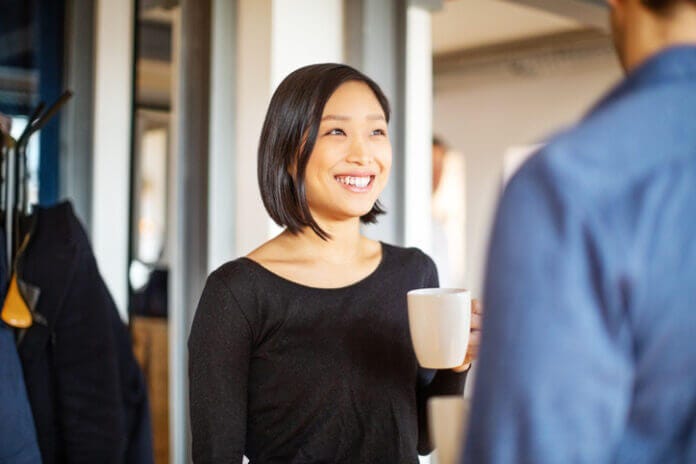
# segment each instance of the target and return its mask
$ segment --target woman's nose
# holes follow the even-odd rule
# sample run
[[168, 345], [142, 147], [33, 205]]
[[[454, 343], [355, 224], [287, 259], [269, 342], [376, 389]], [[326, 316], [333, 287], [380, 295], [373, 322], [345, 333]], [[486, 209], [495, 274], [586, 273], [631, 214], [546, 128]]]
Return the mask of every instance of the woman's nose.
[[368, 146], [366, 142], [360, 138], [356, 137], [351, 144], [347, 158], [347, 161], [360, 164], [369, 164], [372, 160], [372, 155]]

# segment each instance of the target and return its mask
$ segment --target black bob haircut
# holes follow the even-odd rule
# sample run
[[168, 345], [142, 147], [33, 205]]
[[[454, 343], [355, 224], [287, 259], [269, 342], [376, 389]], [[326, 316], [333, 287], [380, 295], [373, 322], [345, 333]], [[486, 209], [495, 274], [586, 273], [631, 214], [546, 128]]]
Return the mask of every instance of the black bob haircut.
[[[311, 215], [306, 199], [305, 186], [305, 170], [315, 144], [325, 104], [340, 85], [350, 81], [363, 82], [373, 91], [384, 113], [387, 124], [390, 118], [389, 102], [380, 88], [373, 80], [350, 66], [333, 63], [307, 65], [294, 71], [283, 80], [272, 96], [265, 119], [258, 148], [258, 179], [263, 203], [270, 216], [278, 225], [286, 227], [291, 233], [296, 234], [306, 227], [310, 227], [318, 236], [325, 240], [330, 238], [329, 234], [322, 230]], [[369, 212], [359, 219], [364, 223], [376, 223], [378, 215], [385, 213], [378, 200]], [[290, 172], [295, 172], [294, 180]]]

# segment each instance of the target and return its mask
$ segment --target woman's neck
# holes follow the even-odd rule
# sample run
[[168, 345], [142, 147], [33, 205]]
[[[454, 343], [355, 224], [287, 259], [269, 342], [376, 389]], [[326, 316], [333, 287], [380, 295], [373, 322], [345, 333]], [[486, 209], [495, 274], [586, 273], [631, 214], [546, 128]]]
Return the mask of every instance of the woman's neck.
[[363, 279], [377, 268], [382, 258], [382, 248], [380, 243], [361, 236], [359, 218], [343, 223], [332, 223], [328, 226], [325, 221], [319, 223], [320, 227], [331, 235], [330, 239], [322, 240], [310, 227], [294, 235], [287, 230], [252, 252], [247, 256], [272, 272], [286, 279], [306, 286], [322, 288], [341, 288]]
[[359, 217], [354, 220], [318, 224], [331, 237], [326, 240], [322, 239], [310, 228], [306, 228], [299, 233], [294, 235], [287, 231], [283, 233], [288, 241], [293, 242], [293, 248], [304, 255], [320, 261], [336, 264], [355, 262], [364, 256], [366, 240], [360, 233], [360, 226]]

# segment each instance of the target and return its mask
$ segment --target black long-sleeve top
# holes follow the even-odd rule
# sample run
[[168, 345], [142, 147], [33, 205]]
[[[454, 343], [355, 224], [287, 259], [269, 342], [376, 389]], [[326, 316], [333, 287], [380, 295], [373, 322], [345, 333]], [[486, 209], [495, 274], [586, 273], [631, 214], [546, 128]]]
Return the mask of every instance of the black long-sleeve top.
[[382, 244], [382, 259], [377, 269], [363, 280], [339, 289], [316, 289], [286, 280], [245, 257], [227, 263], [210, 275], [198, 305], [189, 340], [190, 403], [194, 462], [199, 463], [240, 463], [245, 454], [252, 464], [274, 463], [418, 463], [417, 454], [430, 452], [425, 409], [427, 399], [432, 395], [461, 394], [467, 373], [419, 369], [409, 336], [406, 296], [408, 290], [439, 285], [434, 262], [419, 250]]

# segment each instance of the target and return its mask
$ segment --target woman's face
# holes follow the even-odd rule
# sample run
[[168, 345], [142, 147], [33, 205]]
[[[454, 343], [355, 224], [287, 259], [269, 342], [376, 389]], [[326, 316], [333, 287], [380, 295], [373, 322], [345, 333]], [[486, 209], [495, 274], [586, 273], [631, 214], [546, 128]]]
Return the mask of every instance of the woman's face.
[[370, 211], [387, 183], [392, 157], [392, 151], [384, 113], [379, 102], [368, 85], [358, 81], [349, 81], [337, 88], [325, 105], [316, 141], [306, 168], [305, 183], [307, 203], [314, 218], [319, 222], [358, 218]]

